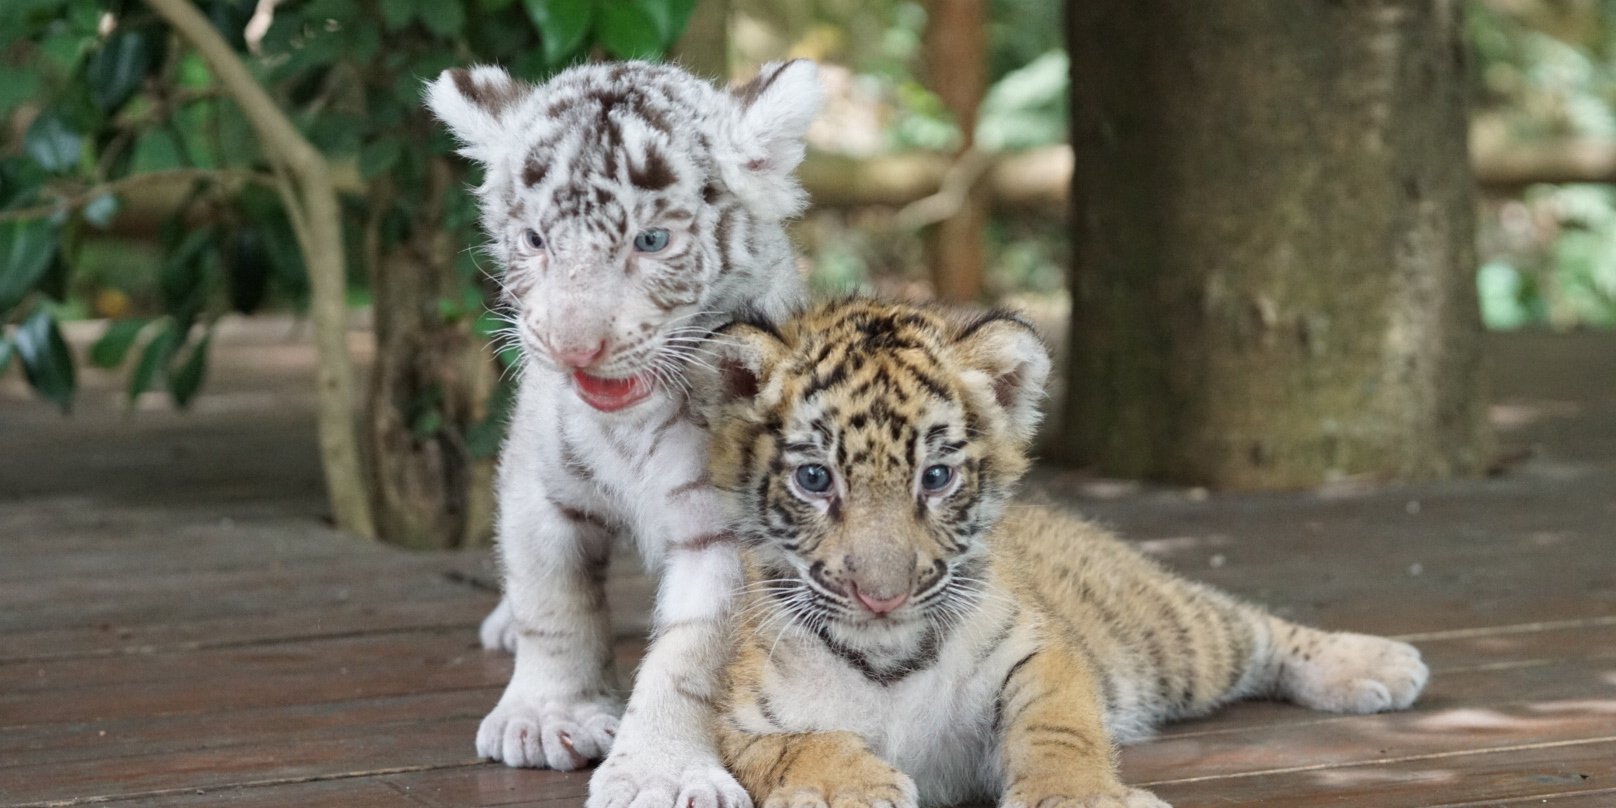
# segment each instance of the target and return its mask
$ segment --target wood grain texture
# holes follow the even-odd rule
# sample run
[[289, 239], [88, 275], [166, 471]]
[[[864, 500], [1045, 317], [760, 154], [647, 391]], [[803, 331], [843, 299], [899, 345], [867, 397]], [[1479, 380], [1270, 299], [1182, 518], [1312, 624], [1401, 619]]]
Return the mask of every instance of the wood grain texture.
[[[471, 737], [509, 675], [510, 659], [476, 647], [475, 624], [494, 601], [491, 570], [481, 555], [407, 554], [332, 534], [309, 514], [309, 479], [280, 501], [261, 484], [288, 467], [317, 478], [318, 462], [275, 454], [261, 433], [240, 432], [252, 446], [232, 448], [219, 420], [248, 415], [199, 410], [194, 423], [252, 487], [216, 478], [195, 502], [127, 496], [91, 500], [26, 480], [71, 480], [70, 466], [110, 442], [120, 465], [156, 477], [171, 471], [172, 456], [137, 451], [142, 423], [90, 409], [83, 424], [19, 412], [0, 383], [0, 427], [30, 447], [57, 447], [47, 455], [0, 452], [0, 805], [227, 806], [484, 806], [581, 807], [588, 774], [519, 771], [475, 760]], [[1528, 459], [1491, 480], [1394, 488], [1342, 485], [1305, 493], [1206, 497], [1180, 490], [1133, 487], [1116, 496], [1094, 480], [1049, 468], [1035, 474], [1034, 492], [1100, 518], [1176, 569], [1330, 628], [1401, 635], [1420, 645], [1434, 672], [1430, 688], [1412, 712], [1338, 717], [1273, 703], [1245, 703], [1210, 718], [1175, 725], [1121, 755], [1126, 778], [1152, 787], [1178, 808], [1232, 805], [1421, 807], [1616, 806], [1616, 452], [1616, 340], [1585, 335], [1575, 339], [1518, 338], [1489, 344], [1503, 379], [1493, 411], [1504, 443], [1532, 447]], [[638, 661], [651, 589], [644, 577], [625, 567], [610, 581], [621, 672]], [[174, 423], [156, 418], [148, 442], [170, 441]]]

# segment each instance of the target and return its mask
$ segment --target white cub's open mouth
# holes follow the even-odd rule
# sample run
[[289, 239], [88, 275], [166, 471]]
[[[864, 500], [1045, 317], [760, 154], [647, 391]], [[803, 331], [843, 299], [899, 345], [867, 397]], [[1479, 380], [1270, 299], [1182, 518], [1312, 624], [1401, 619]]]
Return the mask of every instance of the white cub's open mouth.
[[650, 375], [642, 373], [624, 378], [614, 378], [595, 376], [583, 370], [574, 370], [570, 376], [575, 391], [581, 399], [592, 407], [603, 412], [613, 412], [626, 409], [648, 398], [656, 387], [654, 380]]

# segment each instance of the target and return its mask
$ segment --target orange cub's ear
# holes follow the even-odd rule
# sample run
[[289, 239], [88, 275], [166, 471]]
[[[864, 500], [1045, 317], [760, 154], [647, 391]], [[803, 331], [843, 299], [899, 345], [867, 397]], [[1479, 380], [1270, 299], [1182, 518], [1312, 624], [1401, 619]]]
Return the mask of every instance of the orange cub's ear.
[[1051, 361], [1046, 347], [1034, 328], [1018, 316], [1008, 312], [996, 311], [981, 316], [960, 328], [955, 337], [955, 347], [968, 370], [964, 379], [968, 387], [988, 401], [992, 402], [1004, 413], [1011, 438], [1021, 442], [1030, 441], [1042, 416], [1040, 401], [1045, 395], [1044, 386], [1051, 368]]
[[766, 386], [775, 369], [786, 356], [787, 346], [773, 324], [761, 319], [752, 321], [737, 321], [721, 328], [715, 333], [709, 347], [710, 366], [706, 367], [708, 378], [701, 380], [710, 400], [719, 406], [754, 402]]

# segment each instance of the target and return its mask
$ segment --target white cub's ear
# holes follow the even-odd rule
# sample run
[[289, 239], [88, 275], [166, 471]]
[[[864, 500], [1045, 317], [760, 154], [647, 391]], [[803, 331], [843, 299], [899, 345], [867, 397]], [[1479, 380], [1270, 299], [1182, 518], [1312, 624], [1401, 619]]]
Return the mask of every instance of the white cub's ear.
[[1017, 315], [1002, 311], [994, 311], [980, 316], [962, 327], [955, 337], [955, 346], [964, 362], [972, 370], [965, 375], [967, 384], [985, 397], [989, 396], [1006, 414], [1011, 437], [1019, 441], [1031, 441], [1042, 415], [1039, 405], [1045, 394], [1044, 386], [1051, 368], [1049, 353], [1035, 329]]
[[475, 66], [468, 68], [454, 68], [446, 70], [425, 86], [425, 104], [450, 130], [463, 145], [460, 154], [484, 164], [491, 163], [499, 145], [508, 132], [507, 119], [510, 112], [531, 90], [529, 86], [512, 78], [503, 68], [492, 66]]
[[723, 181], [752, 211], [768, 219], [784, 219], [801, 212], [806, 202], [805, 193], [792, 175], [805, 154], [804, 136], [824, 101], [816, 63], [800, 58], [789, 62], [766, 64], [753, 80], [731, 91], [732, 108], [716, 153]]

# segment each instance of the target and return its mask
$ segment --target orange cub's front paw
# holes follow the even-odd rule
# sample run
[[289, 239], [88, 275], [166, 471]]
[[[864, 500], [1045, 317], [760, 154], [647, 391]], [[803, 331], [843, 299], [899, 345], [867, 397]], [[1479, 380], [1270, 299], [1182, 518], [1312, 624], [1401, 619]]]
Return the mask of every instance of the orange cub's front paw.
[[1039, 784], [1013, 788], [1004, 798], [1000, 808], [1172, 808], [1169, 804], [1145, 790], [1122, 787], [1113, 790], [1109, 793], [1094, 793], [1092, 789], [1063, 788], [1052, 784]]
[[843, 766], [818, 772], [790, 772], [778, 786], [763, 795], [761, 802], [762, 808], [917, 808], [917, 789], [911, 778], [877, 758], [872, 756], [851, 766]]

